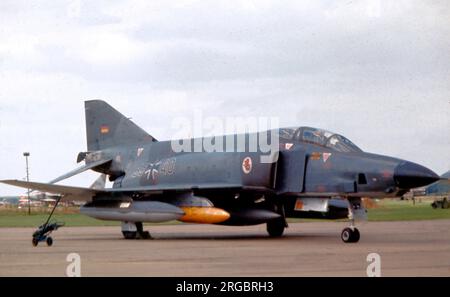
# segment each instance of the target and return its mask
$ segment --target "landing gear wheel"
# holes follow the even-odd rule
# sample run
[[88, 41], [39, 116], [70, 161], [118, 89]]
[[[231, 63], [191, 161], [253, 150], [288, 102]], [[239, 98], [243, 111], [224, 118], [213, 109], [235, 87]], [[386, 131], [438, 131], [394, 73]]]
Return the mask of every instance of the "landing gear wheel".
[[356, 228], [352, 228], [348, 227], [344, 229], [341, 234], [341, 239], [346, 243], [355, 243], [359, 241], [360, 237], [360, 233], [358, 229]]
[[122, 233], [125, 239], [136, 239], [137, 235], [137, 232], [129, 231], [122, 231]]
[[142, 239], [152, 239], [152, 238], [149, 232], [148, 231], [144, 231], [139, 233], [139, 237]]
[[52, 237], [47, 237], [46, 242], [48, 246], [52, 246], [53, 242], [53, 241]]
[[267, 225], [267, 231], [270, 237], [281, 237], [283, 233], [285, 228], [285, 224], [284, 219], [276, 219], [278, 220], [273, 220], [268, 222]]
[[35, 248], [37, 246], [39, 241], [37, 239], [33, 238], [32, 240], [32, 244]]
[[353, 231], [353, 241], [351, 242], [355, 242], [355, 243], [359, 241], [360, 239], [360, 233], [358, 229], [356, 228], [354, 228]]
[[351, 242], [351, 235], [353, 231], [349, 228], [346, 228], [342, 231], [341, 236], [342, 241], [346, 243]]

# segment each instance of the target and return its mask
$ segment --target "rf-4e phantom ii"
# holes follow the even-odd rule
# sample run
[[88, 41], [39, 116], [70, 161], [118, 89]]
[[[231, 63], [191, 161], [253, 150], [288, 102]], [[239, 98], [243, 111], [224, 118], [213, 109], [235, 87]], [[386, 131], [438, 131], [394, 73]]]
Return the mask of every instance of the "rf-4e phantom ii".
[[[79, 153], [77, 161], [86, 164], [48, 183], [29, 182], [18, 180], [2, 180], [7, 184], [50, 193], [60, 194], [61, 199], [81, 201], [86, 201], [79, 211], [88, 216], [103, 220], [121, 221], [123, 237], [127, 239], [150, 238], [150, 234], [143, 230], [143, 222], [160, 222], [178, 220], [183, 222], [228, 225], [236, 226], [266, 224], [268, 234], [272, 237], [281, 236], [288, 225], [286, 218], [312, 218], [335, 219], [349, 218], [349, 226], [342, 231], [341, 237], [344, 242], [357, 242], [361, 236], [354, 224], [355, 220], [363, 219], [367, 216], [360, 197], [392, 198], [401, 196], [410, 189], [427, 185], [439, 180], [439, 176], [432, 171], [420, 165], [396, 158], [364, 152], [348, 139], [341, 135], [317, 128], [303, 127], [271, 129], [265, 132], [228, 135], [211, 138], [198, 138], [173, 141], [158, 141], [105, 102], [98, 100], [85, 101], [87, 141], [87, 151]], [[54, 183], [87, 170], [93, 170], [108, 176], [113, 183], [112, 188], [96, 187], [85, 188], [60, 185]], [[174, 143], [194, 147], [197, 141], [232, 143], [233, 149], [224, 151], [188, 150], [174, 150]], [[277, 149], [268, 156], [267, 152], [250, 144], [262, 135], [271, 143], [277, 137]]]

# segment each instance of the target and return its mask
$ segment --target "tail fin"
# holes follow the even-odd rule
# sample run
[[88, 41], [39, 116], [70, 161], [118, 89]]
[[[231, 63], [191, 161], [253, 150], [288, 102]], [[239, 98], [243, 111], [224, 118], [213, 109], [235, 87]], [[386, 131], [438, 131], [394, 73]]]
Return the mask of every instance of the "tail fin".
[[98, 100], [85, 101], [86, 128], [87, 136], [87, 143], [88, 151], [94, 151], [125, 144], [152, 141], [157, 141], [152, 136], [147, 133], [104, 101]]

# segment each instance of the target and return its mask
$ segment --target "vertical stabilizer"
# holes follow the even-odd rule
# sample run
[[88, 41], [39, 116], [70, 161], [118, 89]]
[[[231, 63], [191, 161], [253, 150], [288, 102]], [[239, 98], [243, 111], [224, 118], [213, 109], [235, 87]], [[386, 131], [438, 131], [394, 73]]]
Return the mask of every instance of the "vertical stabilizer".
[[102, 150], [106, 148], [122, 145], [152, 141], [157, 141], [152, 136], [139, 127], [126, 117], [105, 102], [100, 100], [85, 101], [86, 126], [87, 138], [87, 145], [88, 151], [93, 151]]

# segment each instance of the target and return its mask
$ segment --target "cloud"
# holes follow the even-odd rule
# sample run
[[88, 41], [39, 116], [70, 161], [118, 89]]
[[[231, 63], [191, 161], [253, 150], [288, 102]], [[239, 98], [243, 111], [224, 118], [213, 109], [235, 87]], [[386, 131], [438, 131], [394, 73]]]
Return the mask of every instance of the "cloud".
[[[337, 131], [369, 151], [391, 155], [422, 163], [440, 173], [450, 168], [450, 120], [448, 115], [450, 92], [450, 6], [447, 1], [424, 2], [420, 1], [272, 1], [85, 1], [69, 0], [54, 2], [0, 1], [0, 161], [4, 167], [0, 173], [0, 178], [21, 178], [24, 174], [22, 151], [31, 150], [32, 180], [46, 181], [74, 167], [76, 154], [85, 149], [83, 101], [96, 98], [105, 99], [159, 139], [169, 139], [176, 131], [170, 128], [174, 118], [193, 115], [194, 109], [200, 109], [205, 117], [262, 116], [279, 116], [281, 125], [292, 126], [309, 125]], [[72, 184], [90, 185], [95, 176], [90, 174], [66, 181]], [[14, 188], [0, 186], [0, 195], [21, 191]]]

